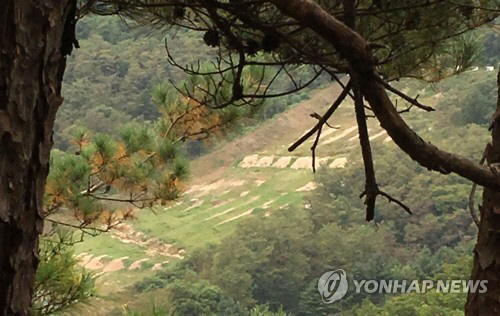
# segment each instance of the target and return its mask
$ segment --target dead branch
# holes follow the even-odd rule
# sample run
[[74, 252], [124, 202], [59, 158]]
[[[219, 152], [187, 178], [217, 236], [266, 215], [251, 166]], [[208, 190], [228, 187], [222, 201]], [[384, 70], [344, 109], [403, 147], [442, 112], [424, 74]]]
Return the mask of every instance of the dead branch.
[[435, 109], [429, 106], [424, 105], [422, 104], [417, 100], [419, 96], [418, 95], [414, 98], [412, 98], [401, 91], [393, 87], [379, 76], [375, 76], [382, 84], [386, 89], [392, 92], [411, 104], [417, 107], [426, 111], [435, 111]]
[[313, 135], [317, 132], [334, 113], [338, 108], [348, 94], [351, 88], [351, 81], [349, 81], [346, 86], [339, 95], [335, 101], [325, 113], [314, 127], [310, 130], [293, 144], [288, 148], [288, 151], [291, 152], [293, 151]]

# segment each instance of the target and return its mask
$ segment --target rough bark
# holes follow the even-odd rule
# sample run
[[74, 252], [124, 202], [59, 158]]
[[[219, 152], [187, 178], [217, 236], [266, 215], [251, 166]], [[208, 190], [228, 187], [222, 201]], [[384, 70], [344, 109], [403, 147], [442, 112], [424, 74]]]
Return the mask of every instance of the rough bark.
[[[483, 200], [480, 209], [481, 213], [480, 220], [478, 238], [474, 251], [474, 263], [471, 280], [488, 280], [488, 291], [482, 294], [474, 293], [469, 293], [466, 306], [466, 315], [500, 315], [500, 192], [486, 188], [483, 192]], [[497, 108], [495, 114], [493, 115], [492, 142], [488, 145], [486, 154], [487, 164], [493, 167], [500, 162], [500, 72], [499, 70], [497, 81], [498, 89]]]
[[38, 264], [38, 239], [43, 227], [42, 212], [42, 201], [46, 176], [48, 172], [50, 150], [52, 146], [52, 132], [56, 111], [62, 102], [61, 85], [65, 64], [65, 54], [71, 53], [71, 30], [74, 30], [74, 0], [1, 0], [0, 5], [0, 315], [30, 315], [35, 272]]

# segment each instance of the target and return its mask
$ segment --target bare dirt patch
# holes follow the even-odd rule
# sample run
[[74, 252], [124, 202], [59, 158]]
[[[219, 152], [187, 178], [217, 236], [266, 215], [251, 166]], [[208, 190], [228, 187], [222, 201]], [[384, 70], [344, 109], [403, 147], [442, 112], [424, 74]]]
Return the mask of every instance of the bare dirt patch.
[[265, 183], [265, 180], [255, 180], [255, 182], [254, 182], [256, 187], [258, 187]]
[[106, 257], [108, 257], [108, 255], [103, 255], [95, 257], [88, 262], [88, 263], [84, 265], [85, 268], [91, 270], [97, 270], [101, 269], [105, 266], [103, 262], [101, 262], [102, 259]]
[[292, 159], [292, 157], [290, 156], [286, 156], [284, 157], [280, 157], [272, 166], [272, 167], [279, 168], [286, 168], [290, 163]]
[[345, 130], [340, 134], [332, 137], [325, 140], [320, 143], [320, 146], [329, 144], [338, 140], [348, 135], [358, 128], [356, 127], [358, 126], [353, 126]]
[[274, 156], [264, 156], [260, 158], [255, 165], [255, 167], [269, 167], [272, 165], [274, 158]]
[[232, 221], [240, 218], [251, 214], [254, 209], [254, 208], [251, 209], [245, 212], [231, 218], [223, 221], [217, 224], [216, 226], [218, 226]]
[[133, 227], [127, 224], [123, 223], [123, 224], [118, 225], [111, 235], [112, 238], [117, 238], [122, 242], [128, 244], [134, 244], [146, 249], [145, 251], [148, 256], [166, 256], [183, 257], [180, 253], [180, 249], [171, 244], [165, 243], [161, 241], [156, 238], [149, 238], [144, 234], [137, 234]]
[[123, 257], [121, 258], [115, 259], [111, 261], [103, 268], [102, 272], [104, 273], [113, 272], [121, 270], [125, 268], [124, 261], [124, 260], [130, 258], [128, 257]]
[[150, 260], [146, 258], [143, 259], [137, 260], [132, 263], [128, 268], [128, 270], [133, 270], [140, 269], [140, 266], [141, 268], [143, 262]]
[[83, 253], [75, 257], [79, 260], [79, 264], [82, 266], [85, 266], [90, 261], [93, 256], [92, 254]]
[[312, 168], [312, 157], [299, 157], [301, 158], [297, 158], [290, 168], [293, 169], [305, 169]]
[[296, 190], [297, 192], [310, 191], [311, 191], [317, 188], [317, 187], [316, 183], [311, 181], [311, 182], [308, 183], [302, 187]]
[[186, 194], [192, 194], [196, 197], [200, 197], [205, 195], [212, 191], [220, 189], [231, 189], [237, 186], [242, 186], [245, 182], [244, 180], [234, 179], [221, 179], [214, 182], [207, 184], [200, 184], [191, 186], [190, 190], [186, 191], [185, 195]]
[[[270, 120], [262, 124], [258, 129], [239, 138], [223, 144], [211, 153], [207, 154], [192, 162], [193, 184], [196, 184], [220, 178], [222, 176], [225, 169], [234, 164], [235, 161], [243, 156], [249, 155], [273, 147], [281, 147], [285, 144], [291, 143], [307, 130], [317, 123], [316, 119], [310, 117], [310, 113], [314, 112], [321, 113], [334, 101], [343, 88], [336, 84], [331, 85], [311, 92], [311, 98], [305, 101]], [[338, 112], [341, 117], [343, 112]], [[211, 173], [207, 174], [208, 169]], [[282, 148], [286, 150], [286, 146]]]
[[388, 133], [384, 130], [370, 137], [369, 140], [372, 141]]
[[259, 156], [256, 154], [248, 156], [247, 156], [243, 158], [239, 165], [242, 168], [249, 168], [254, 167], [257, 163], [259, 159]]
[[343, 157], [342, 158], [338, 158], [333, 161], [328, 167], [331, 168], [335, 169], [336, 168], [344, 168], [347, 164], [348, 161], [347, 158]]

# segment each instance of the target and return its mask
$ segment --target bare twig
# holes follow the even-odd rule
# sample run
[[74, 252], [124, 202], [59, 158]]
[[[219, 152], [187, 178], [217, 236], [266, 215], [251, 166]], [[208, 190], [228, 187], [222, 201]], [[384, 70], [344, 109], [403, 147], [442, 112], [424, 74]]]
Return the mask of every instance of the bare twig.
[[343, 90], [329, 109], [328, 109], [315, 126], [304, 135], [288, 148], [288, 151], [292, 152], [303, 143], [317, 132], [333, 114], [344, 100], [348, 93], [351, 88], [351, 82], [349, 81], [346, 86]]
[[412, 214], [409, 207], [402, 202], [388, 194], [380, 190], [376, 180], [374, 165], [366, 120], [363, 101], [363, 97], [359, 89], [354, 88], [356, 118], [358, 126], [359, 137], [365, 172], [365, 180], [366, 178], [365, 191], [360, 195], [360, 199], [366, 196], [365, 200], [366, 210], [366, 220], [369, 221], [374, 220], [376, 199], [379, 194], [387, 198], [390, 202], [394, 202], [404, 209], [407, 213]]
[[379, 76], [376, 76], [377, 80], [379, 80], [386, 89], [392, 92], [411, 104], [417, 107], [426, 111], [435, 111], [435, 109], [429, 106], [424, 105], [420, 103], [417, 99], [418, 99], [418, 95], [414, 98], [412, 98], [399, 90], [393, 87]]
[[316, 151], [317, 145], [318, 145], [322, 130], [322, 126], [318, 129], [317, 134], [317, 135], [313, 144], [311, 148], [312, 156], [312, 167], [314, 174], [316, 171], [315, 163], [316, 159]]

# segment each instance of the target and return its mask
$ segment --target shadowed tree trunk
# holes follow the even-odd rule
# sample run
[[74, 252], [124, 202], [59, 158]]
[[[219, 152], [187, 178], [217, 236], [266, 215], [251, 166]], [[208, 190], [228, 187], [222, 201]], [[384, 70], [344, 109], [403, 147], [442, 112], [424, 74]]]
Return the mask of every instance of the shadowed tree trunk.
[[[471, 280], [488, 280], [488, 291], [482, 294], [476, 293], [469, 293], [466, 308], [466, 315], [500, 315], [500, 206], [500, 192], [489, 189], [484, 189], [482, 205], [480, 208], [481, 213], [478, 238], [474, 253], [474, 263]], [[493, 115], [492, 142], [487, 146], [486, 159], [487, 163], [500, 172], [500, 168], [493, 167], [500, 163], [500, 70], [497, 79], [498, 93], [496, 113]]]
[[42, 212], [42, 203], [45, 181], [49, 166], [49, 156], [52, 145], [52, 132], [56, 111], [62, 102], [61, 85], [65, 64], [65, 55], [70, 53], [74, 38], [74, 17], [76, 0], [0, 0], [0, 7], [0, 315], [31, 315], [31, 298], [33, 291], [35, 273], [38, 263], [38, 239], [43, 227]]

